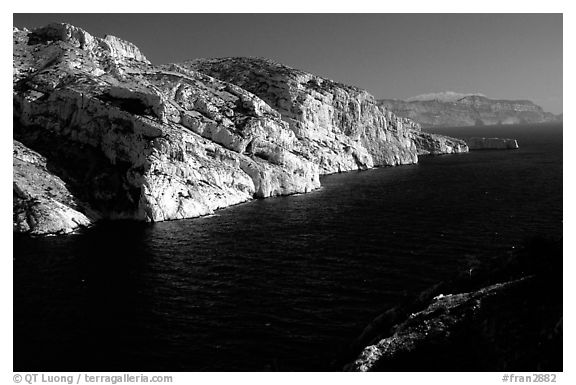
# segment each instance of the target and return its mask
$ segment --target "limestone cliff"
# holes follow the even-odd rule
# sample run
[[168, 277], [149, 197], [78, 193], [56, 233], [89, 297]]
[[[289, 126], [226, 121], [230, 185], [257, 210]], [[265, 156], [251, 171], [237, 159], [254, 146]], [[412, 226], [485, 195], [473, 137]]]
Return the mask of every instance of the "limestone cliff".
[[417, 162], [417, 153], [410, 128], [417, 127], [414, 123], [378, 108], [373, 97], [364, 90], [345, 85], [263, 59], [247, 58], [224, 58], [222, 59], [202, 59], [184, 63], [184, 67], [199, 71], [224, 81], [232, 83], [249, 91], [260, 97], [281, 114], [282, 120], [288, 124], [302, 144], [302, 155], [320, 166], [322, 173], [329, 173], [383, 165], [409, 164]]
[[[403, 164], [416, 162], [416, 155], [461, 153], [469, 151], [466, 143], [459, 139], [423, 132], [419, 124], [410, 119], [396, 115], [390, 109], [378, 105], [373, 96], [363, 90], [326, 79], [264, 59], [254, 58], [195, 59], [182, 65], [245, 88], [260, 97], [277, 110], [307, 148], [303, 155], [319, 164], [322, 173], [350, 170], [362, 167]], [[347, 150], [342, 152], [341, 145]]]
[[490, 99], [482, 95], [474, 94], [461, 95], [452, 93], [447, 98], [445, 94], [439, 95], [433, 94], [412, 98], [408, 100], [386, 99], [379, 100], [378, 104], [387, 108], [400, 116], [409, 118], [419, 123], [424, 127], [451, 127], [508, 124], [523, 124], [551, 122], [561, 120], [561, 117], [545, 111], [539, 106], [530, 101], [524, 100], [498, 100]]
[[[319, 186], [318, 166], [295, 153], [293, 148], [297, 142], [294, 134], [280, 118], [279, 114], [251, 93], [196, 72], [181, 70], [176, 65], [169, 69], [152, 66], [134, 45], [114, 37], [96, 38], [77, 28], [64, 24], [54, 24], [32, 32], [14, 30], [14, 99], [15, 137], [28, 147], [46, 154], [48, 163], [61, 163], [54, 170], [75, 190], [79, 190], [89, 208], [104, 217], [125, 217], [151, 221], [193, 217], [208, 214], [219, 208], [246, 201], [252, 198], [311, 191]], [[107, 191], [109, 182], [88, 191], [81, 187], [85, 181], [76, 179], [69, 170], [77, 167], [80, 159], [100, 171], [93, 174], [96, 179], [116, 181], [116, 191]], [[79, 146], [86, 146], [94, 156], [84, 160], [73, 154]], [[57, 153], [50, 150], [65, 142], [70, 144]], [[31, 232], [54, 232], [52, 228], [37, 228]], [[71, 158], [67, 166], [58, 160], [67, 155]], [[28, 213], [25, 208], [19, 206], [14, 208]], [[19, 187], [20, 180], [15, 180], [15, 189]]]
[[[308, 192], [320, 187], [319, 175], [328, 173], [417, 162], [419, 125], [377, 106], [368, 92], [263, 60], [237, 59], [191, 62], [158, 66], [151, 64], [135, 45], [113, 36], [99, 38], [69, 24], [52, 24], [31, 32], [15, 28], [13, 32], [13, 87], [15, 148], [14, 165], [14, 230], [39, 234], [68, 232], [102, 218], [130, 218], [149, 222], [201, 216], [220, 208], [258, 198]], [[62, 219], [52, 224], [38, 218], [49, 211]], [[31, 162], [16, 155], [27, 151], [44, 160]], [[46, 179], [45, 188], [32, 188], [30, 181]], [[54, 197], [52, 184], [60, 186]]]

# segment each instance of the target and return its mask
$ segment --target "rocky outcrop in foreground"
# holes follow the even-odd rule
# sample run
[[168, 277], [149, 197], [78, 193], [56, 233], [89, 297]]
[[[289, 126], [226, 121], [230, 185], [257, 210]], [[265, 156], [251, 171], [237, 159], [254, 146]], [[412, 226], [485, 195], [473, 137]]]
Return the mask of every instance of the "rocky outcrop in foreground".
[[360, 371], [562, 371], [562, 242], [535, 239], [518, 253], [493, 262], [493, 265], [467, 271], [454, 281], [440, 283], [421, 294], [418, 298], [388, 310], [372, 321], [353, 345], [353, 350], [360, 350], [355, 360], [346, 365], [347, 370]]
[[467, 150], [466, 145], [454, 146], [443, 138], [421, 132], [419, 125], [378, 106], [372, 96], [365, 91], [262, 59], [237, 58], [193, 61], [179, 64], [153, 65], [135, 45], [113, 36], [95, 37], [79, 28], [66, 24], [52, 24], [33, 31], [13, 29], [14, 170], [14, 231], [36, 234], [52, 234], [69, 232], [103, 218], [126, 218], [148, 221], [159, 221], [195, 217], [212, 213], [218, 209], [257, 198], [308, 192], [320, 187], [319, 175], [337, 172], [416, 163], [423, 146], [433, 148], [436, 154]]
[[482, 150], [497, 149], [501, 150], [516, 149], [520, 148], [519, 147], [516, 139], [486, 138], [474, 137], [466, 140], [466, 142], [470, 150]]
[[528, 100], [498, 100], [490, 99], [482, 95], [472, 94], [441, 93], [425, 95], [407, 100], [389, 99], [378, 100], [378, 104], [390, 110], [400, 116], [408, 118], [419, 123], [424, 127], [455, 127], [472, 126], [540, 123], [561, 121], [562, 117], [545, 111], [539, 106]]

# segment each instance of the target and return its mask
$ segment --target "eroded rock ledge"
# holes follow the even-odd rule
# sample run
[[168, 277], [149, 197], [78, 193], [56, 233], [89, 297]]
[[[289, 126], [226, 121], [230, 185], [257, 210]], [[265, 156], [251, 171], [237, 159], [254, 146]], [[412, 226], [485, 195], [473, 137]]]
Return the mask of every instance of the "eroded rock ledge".
[[474, 137], [466, 140], [466, 144], [467, 144], [470, 150], [488, 150], [492, 149], [503, 150], [518, 149], [519, 147], [516, 139], [494, 138]]
[[[262, 59], [238, 58], [203, 60], [158, 66], [151, 64], [135, 45], [113, 36], [99, 38], [69, 24], [52, 24], [33, 31], [13, 29], [13, 82], [15, 159], [14, 176], [14, 231], [47, 234], [69, 232], [103, 218], [128, 218], [147, 221], [157, 221], [197, 217], [250, 199], [309, 192], [320, 187], [319, 174], [416, 163], [418, 154], [468, 151], [465, 143], [424, 133], [417, 124], [376, 105], [374, 98], [367, 92]], [[46, 181], [33, 188], [31, 181], [36, 179]], [[26, 150], [35, 156], [21, 157]]]

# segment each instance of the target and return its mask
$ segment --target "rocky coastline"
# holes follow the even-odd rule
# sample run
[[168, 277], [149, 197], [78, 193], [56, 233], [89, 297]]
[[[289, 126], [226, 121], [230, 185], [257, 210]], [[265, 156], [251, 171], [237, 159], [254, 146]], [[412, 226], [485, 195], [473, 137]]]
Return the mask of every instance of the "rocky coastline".
[[[194, 60], [156, 66], [133, 44], [114, 36], [96, 37], [77, 27], [58, 23], [34, 30], [13, 28], [13, 231], [23, 237], [70, 234], [101, 221], [127, 219], [145, 223], [198, 217], [255, 199], [311, 192], [320, 188], [321, 175], [416, 164], [420, 156], [466, 153], [470, 150], [518, 149], [516, 139], [488, 138], [459, 139], [422, 131], [426, 126], [502, 124], [554, 120], [530, 101], [492, 101], [480, 95], [468, 95], [455, 101], [381, 102], [364, 90], [264, 59], [240, 57]], [[350, 345], [333, 367], [350, 371], [562, 371], [562, 240], [531, 239], [524, 246], [465, 269], [451, 281], [442, 282], [394, 307], [383, 310]], [[453, 103], [446, 113], [437, 113], [444, 103]]]
[[468, 148], [464, 141], [423, 132], [418, 124], [381, 107], [367, 91], [332, 81], [264, 59], [246, 58], [202, 59], [167, 65], [153, 65], [134, 44], [113, 36], [100, 38], [70, 24], [52, 24], [32, 31], [13, 28], [13, 98], [14, 134], [13, 227], [15, 232], [42, 235], [69, 233], [103, 219], [125, 218], [150, 222], [198, 217], [251, 199], [310, 192], [320, 187], [319, 175], [348, 171], [418, 163], [418, 155], [466, 152]]
[[472, 137], [466, 140], [469, 150], [492, 150], [490, 149], [503, 150], [518, 149], [519, 147], [517, 140], [513, 139], [497, 138]]

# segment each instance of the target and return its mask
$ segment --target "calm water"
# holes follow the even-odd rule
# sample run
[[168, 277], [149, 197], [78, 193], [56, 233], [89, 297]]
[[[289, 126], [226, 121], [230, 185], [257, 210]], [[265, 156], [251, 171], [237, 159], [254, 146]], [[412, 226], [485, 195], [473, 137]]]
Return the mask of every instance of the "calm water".
[[562, 127], [557, 125], [517, 127], [448, 129], [436, 131], [456, 136], [496, 136], [517, 138], [521, 149], [513, 151], [486, 151], [435, 157], [422, 157], [417, 165], [349, 173], [324, 177], [322, 189], [312, 194], [261, 200], [223, 210], [211, 217], [154, 224], [115, 223], [94, 228], [82, 234], [48, 238], [14, 237], [14, 371], [65, 370], [199, 371], [238, 370], [340, 370], [332, 363], [342, 349], [382, 310], [442, 279], [450, 278], [454, 273], [514, 247], [531, 235], [562, 237]]

